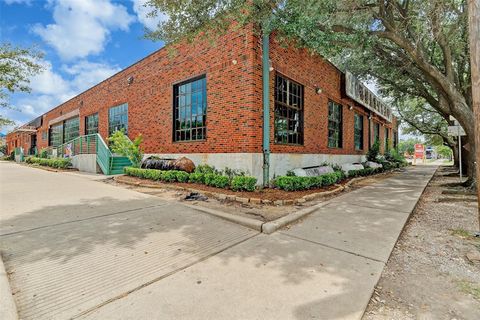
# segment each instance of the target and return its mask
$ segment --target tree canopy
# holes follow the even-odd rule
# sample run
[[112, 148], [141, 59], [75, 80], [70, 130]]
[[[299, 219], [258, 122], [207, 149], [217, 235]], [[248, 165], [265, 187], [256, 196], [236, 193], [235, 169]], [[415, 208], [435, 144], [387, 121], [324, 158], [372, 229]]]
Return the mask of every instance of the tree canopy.
[[159, 29], [147, 34], [152, 39], [161, 39], [170, 42], [195, 35], [204, 30], [225, 28], [233, 20], [243, 23], [254, 22], [265, 32], [274, 29], [280, 38], [294, 39], [296, 44], [310, 49], [335, 63], [341, 68], [347, 68], [362, 79], [374, 78], [377, 82], [381, 92], [393, 98], [394, 103], [411, 98], [422, 99], [446, 119], [451, 114], [461, 123], [467, 133], [472, 155], [475, 151], [475, 132], [472, 108], [472, 94], [468, 39], [467, 0], [255, 0], [207, 0], [203, 1], [181, 0], [174, 1], [162, 0], [151, 0], [146, 4], [152, 9], [152, 16], [161, 12], [170, 17], [159, 25]]
[[[34, 49], [30, 48], [13, 47], [10, 43], [4, 43], [0, 45], [0, 107], [5, 108], [10, 107], [9, 98], [10, 94], [17, 92], [30, 92], [30, 88], [29, 85], [31, 77], [37, 74], [42, 70], [42, 66], [37, 61], [44, 55]], [[13, 124], [13, 122], [2, 115], [0, 115], [0, 127]]]

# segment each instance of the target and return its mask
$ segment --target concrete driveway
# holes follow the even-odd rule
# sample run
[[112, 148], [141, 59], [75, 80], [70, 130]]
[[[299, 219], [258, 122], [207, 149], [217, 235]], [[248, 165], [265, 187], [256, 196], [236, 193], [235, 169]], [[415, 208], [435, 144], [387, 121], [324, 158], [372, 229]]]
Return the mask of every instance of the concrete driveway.
[[0, 199], [2, 204], [0, 247], [13, 288], [20, 315], [24, 319], [57, 319], [78, 318], [101, 319], [360, 319], [391, 251], [411, 211], [436, 168], [427, 166], [408, 169], [405, 173], [336, 198], [300, 223], [270, 235], [265, 235], [196, 211], [175, 201], [169, 202], [154, 197], [95, 181], [90, 176], [48, 172], [8, 163], [0, 163], [1, 190]]

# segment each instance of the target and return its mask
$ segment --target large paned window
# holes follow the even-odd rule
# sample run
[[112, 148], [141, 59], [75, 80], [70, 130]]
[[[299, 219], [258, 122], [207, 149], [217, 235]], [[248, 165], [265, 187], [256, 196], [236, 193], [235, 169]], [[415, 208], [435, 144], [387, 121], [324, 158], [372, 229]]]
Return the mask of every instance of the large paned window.
[[123, 129], [125, 134], [128, 134], [128, 105], [129, 104], [125, 103], [114, 107], [109, 108], [109, 135], [111, 135], [115, 132]]
[[364, 136], [364, 118], [362, 115], [356, 114], [354, 116], [354, 141], [355, 149], [358, 150], [363, 150], [364, 146], [363, 144]]
[[85, 117], [85, 135], [98, 133], [98, 113], [96, 113]]
[[303, 144], [303, 121], [304, 99], [304, 86], [282, 76], [277, 74], [275, 80], [275, 120], [274, 125], [275, 135], [275, 143], [282, 144]]
[[374, 128], [373, 137], [374, 135], [373, 143], [376, 143], [374, 142], [379, 141], [380, 144], [379, 137], [380, 139], [379, 133], [380, 135], [380, 124], [375, 122], [374, 121], [374, 126], [373, 130]]
[[342, 129], [343, 125], [342, 120], [342, 105], [336, 103], [332, 101], [329, 101], [328, 106], [328, 147], [333, 148], [342, 148]]
[[194, 141], [206, 139], [207, 94], [206, 89], [206, 77], [204, 76], [175, 85], [174, 89], [174, 141]]
[[63, 142], [63, 122], [58, 124], [50, 126], [49, 141], [49, 145], [55, 147], [61, 145]]
[[64, 121], [64, 140], [62, 141], [66, 142], [70, 141], [78, 137], [79, 135], [79, 117], [75, 117]]

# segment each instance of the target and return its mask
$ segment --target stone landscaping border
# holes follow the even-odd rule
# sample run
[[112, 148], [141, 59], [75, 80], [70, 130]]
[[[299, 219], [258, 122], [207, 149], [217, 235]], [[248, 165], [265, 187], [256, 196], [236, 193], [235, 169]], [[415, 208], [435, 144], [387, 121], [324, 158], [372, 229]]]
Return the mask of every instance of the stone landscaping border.
[[112, 178], [117, 182], [128, 185], [151, 188], [164, 189], [171, 189], [204, 194], [209, 197], [222, 201], [227, 201], [236, 202], [242, 204], [247, 204], [247, 203], [279, 206], [300, 205], [308, 201], [312, 201], [320, 197], [338, 193], [346, 189], [354, 182], [364, 179], [368, 177], [361, 177], [353, 178], [343, 185], [335, 185], [337, 186], [334, 190], [323, 191], [312, 193], [296, 199], [278, 200], [274, 200], [274, 201], [252, 197], [248, 198], [244, 197], [239, 197], [234, 195], [217, 192], [213, 192], [192, 188], [166, 184], [154, 184], [147, 181], [143, 182], [144, 181], [134, 182], [122, 178], [126, 176], [122, 175]]

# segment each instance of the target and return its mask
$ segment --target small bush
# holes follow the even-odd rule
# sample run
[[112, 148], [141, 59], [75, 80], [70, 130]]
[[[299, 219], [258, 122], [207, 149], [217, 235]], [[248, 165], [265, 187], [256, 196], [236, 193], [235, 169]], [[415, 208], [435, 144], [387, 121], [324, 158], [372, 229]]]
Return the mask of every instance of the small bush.
[[231, 182], [231, 187], [233, 191], [254, 191], [255, 189], [256, 184], [257, 180], [255, 177], [247, 176], [234, 176]]
[[205, 184], [211, 186], [221, 188], [225, 188], [229, 185], [229, 181], [228, 177], [217, 174], [211, 173], [207, 174], [205, 174]]
[[373, 162], [377, 161], [377, 158], [379, 154], [380, 148], [380, 143], [378, 139], [377, 139], [372, 146], [368, 151], [366, 156], [368, 161], [372, 161]]
[[339, 175], [335, 172], [331, 173], [328, 173], [323, 175], [323, 181], [322, 185], [325, 186], [330, 186], [336, 183], [338, 180]]
[[324, 180], [324, 174], [323, 176], [309, 177], [287, 176], [281, 176], [275, 179], [274, 185], [280, 189], [287, 191], [292, 191], [305, 190], [319, 187], [323, 186]]
[[189, 174], [187, 172], [181, 171], [175, 171], [176, 179], [179, 182], [187, 182], [189, 179]]
[[208, 174], [217, 174], [221, 173], [219, 171], [215, 169], [215, 167], [205, 164], [203, 165], [198, 165], [195, 169], [195, 173]]
[[48, 150], [46, 149], [42, 149], [40, 152], [40, 153], [39, 157], [42, 158], [46, 159], [47, 157], [48, 159]]
[[177, 181], [177, 174], [176, 176], [177, 171], [173, 170], [168, 170], [170, 171], [160, 171], [162, 172], [161, 179], [163, 181], [169, 182], [173, 182]]
[[133, 167], [140, 168], [143, 157], [143, 153], [140, 147], [143, 141], [142, 135], [138, 135], [132, 142], [125, 133], [123, 129], [115, 132], [108, 138], [108, 142], [110, 143], [110, 147], [113, 152], [119, 154], [128, 158], [132, 164]]
[[205, 174], [197, 172], [194, 172], [189, 175], [189, 182], [193, 183], [197, 183], [204, 184], [205, 182]]

